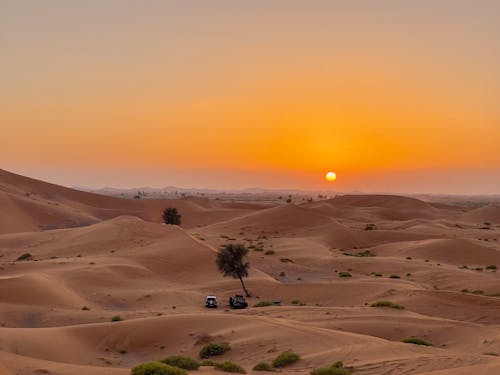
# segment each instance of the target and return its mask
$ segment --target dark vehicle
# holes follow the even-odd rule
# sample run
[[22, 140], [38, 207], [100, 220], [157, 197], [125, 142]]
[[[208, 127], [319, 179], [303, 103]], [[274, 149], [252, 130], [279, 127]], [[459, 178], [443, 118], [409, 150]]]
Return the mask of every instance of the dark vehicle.
[[242, 295], [235, 295], [234, 297], [230, 297], [229, 300], [229, 304], [231, 308], [236, 309], [243, 309], [248, 307], [248, 304], [245, 299]]
[[205, 300], [205, 307], [208, 308], [216, 308], [218, 307], [217, 300], [216, 296], [212, 295], [208, 295]]

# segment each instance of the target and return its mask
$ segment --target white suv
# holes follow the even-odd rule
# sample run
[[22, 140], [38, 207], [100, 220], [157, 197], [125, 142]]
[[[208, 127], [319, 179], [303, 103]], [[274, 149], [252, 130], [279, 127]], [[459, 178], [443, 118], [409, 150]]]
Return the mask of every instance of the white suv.
[[214, 295], [207, 295], [205, 301], [205, 307], [208, 308], [216, 308], [218, 307], [217, 300], [216, 296]]

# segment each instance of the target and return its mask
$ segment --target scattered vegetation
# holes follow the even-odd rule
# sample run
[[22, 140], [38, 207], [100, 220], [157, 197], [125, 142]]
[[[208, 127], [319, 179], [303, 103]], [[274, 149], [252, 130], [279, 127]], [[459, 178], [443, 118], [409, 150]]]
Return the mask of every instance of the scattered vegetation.
[[265, 307], [272, 306], [275, 304], [271, 301], [260, 301], [253, 306], [255, 307]]
[[405, 258], [408, 260], [412, 260], [412, 257], [409, 256]]
[[378, 301], [373, 303], [369, 306], [374, 307], [384, 307], [396, 309], [401, 310], [405, 309], [405, 307], [401, 305], [388, 301]]
[[240, 373], [245, 374], [246, 372], [241, 366], [235, 363], [229, 361], [225, 361], [225, 362], [215, 364], [215, 368], [219, 370], [231, 373]]
[[364, 230], [374, 230], [376, 229], [376, 225], [372, 223], [366, 225]]
[[84, 306], [80, 309], [84, 311], [88, 311], [91, 309], [87, 306]]
[[487, 270], [497, 270], [497, 266], [495, 265], [489, 265], [484, 268]]
[[176, 208], [172, 207], [171, 207], [164, 209], [162, 217], [165, 224], [174, 225], [180, 225], [181, 223], [181, 216], [178, 212]]
[[195, 360], [191, 358], [183, 356], [170, 356], [160, 361], [163, 363], [176, 367], [187, 370], [197, 370], [200, 366], [200, 364]]
[[375, 257], [376, 255], [369, 250], [366, 250], [366, 251], [354, 253], [344, 252], [343, 254], [347, 256], [362, 257]]
[[33, 258], [32, 254], [28, 253], [25, 253], [21, 255], [15, 260], [18, 261], [25, 261], [32, 260]]
[[187, 371], [183, 369], [166, 364], [159, 362], [147, 362], [137, 366], [132, 369], [132, 375], [187, 375]]
[[281, 368], [296, 363], [300, 358], [300, 356], [296, 353], [290, 350], [282, 353], [274, 359], [272, 363], [273, 367], [277, 368]]
[[275, 254], [275, 251], [273, 250], [268, 250], [263, 254], [267, 255], [271, 255]]
[[114, 316], [111, 318], [111, 322], [116, 322], [123, 321], [123, 318], [122, 317], [117, 315], [118, 316]]
[[388, 278], [395, 279], [400, 279], [400, 276], [398, 275], [392, 275]]
[[376, 277], [381, 277], [384, 276], [380, 273], [374, 273], [372, 274]]
[[352, 277], [351, 273], [344, 271], [342, 271], [338, 273], [339, 277], [345, 278], [350, 277]]
[[204, 360], [200, 362], [200, 366], [215, 366], [216, 364], [216, 362], [209, 360]]
[[271, 364], [270, 364], [266, 362], [261, 362], [257, 364], [253, 367], [254, 372], [255, 371], [274, 371], [274, 369]]
[[329, 367], [327, 367], [315, 369], [311, 371], [311, 375], [349, 375], [352, 373], [351, 369], [344, 367], [344, 365], [342, 361], [338, 361]]
[[404, 340], [401, 342], [412, 344], [426, 346], [433, 346], [431, 343], [419, 338], [409, 338]]
[[495, 352], [486, 352], [482, 354], [484, 355], [495, 356], [499, 356], [499, 354]]
[[247, 277], [250, 264], [245, 260], [249, 250], [242, 244], [227, 244], [221, 249], [217, 255], [216, 262], [219, 270], [223, 275], [224, 277], [229, 276], [240, 280], [243, 289], [247, 297], [251, 296], [243, 281], [243, 277]]
[[223, 343], [211, 343], [206, 345], [201, 349], [199, 353], [199, 357], [202, 359], [206, 359], [215, 356], [221, 355], [225, 353], [231, 349], [229, 343], [225, 342]]

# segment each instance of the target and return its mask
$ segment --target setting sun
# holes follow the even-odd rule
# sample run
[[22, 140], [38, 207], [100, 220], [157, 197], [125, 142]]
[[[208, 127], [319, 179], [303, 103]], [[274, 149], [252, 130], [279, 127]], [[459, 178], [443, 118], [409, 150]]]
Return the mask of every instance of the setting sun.
[[328, 182], [332, 182], [336, 180], [337, 178], [337, 177], [336, 173], [329, 171], [331, 172], [326, 173], [326, 176], [325, 177]]

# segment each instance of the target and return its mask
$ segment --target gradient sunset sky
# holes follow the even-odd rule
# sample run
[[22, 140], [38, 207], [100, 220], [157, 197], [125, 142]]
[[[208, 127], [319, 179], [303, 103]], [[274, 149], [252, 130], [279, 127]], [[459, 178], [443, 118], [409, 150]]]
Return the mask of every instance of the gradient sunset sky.
[[[169, 186], [220, 188], [260, 187], [401, 192], [472, 193], [500, 193], [500, 1], [462, 0], [226, 1], [137, 1], [115, 0], [49, 1], [0, 1], [0, 128], [0, 168], [70, 186], [103, 187]], [[338, 173], [338, 180], [328, 185], [323, 177], [329, 169]]]

